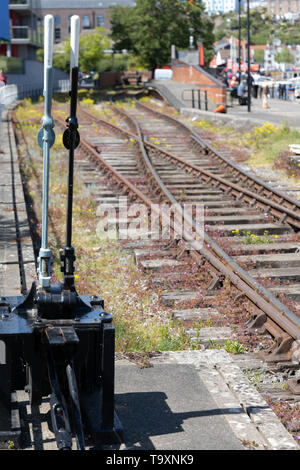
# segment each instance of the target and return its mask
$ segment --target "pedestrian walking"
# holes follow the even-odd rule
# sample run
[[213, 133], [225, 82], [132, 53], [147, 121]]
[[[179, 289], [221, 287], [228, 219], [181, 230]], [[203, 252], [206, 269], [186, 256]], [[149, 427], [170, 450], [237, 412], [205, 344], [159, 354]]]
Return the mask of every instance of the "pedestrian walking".
[[263, 98], [262, 107], [265, 109], [269, 108], [268, 101], [268, 86], [266, 86], [265, 88], [264, 86], [263, 94]]

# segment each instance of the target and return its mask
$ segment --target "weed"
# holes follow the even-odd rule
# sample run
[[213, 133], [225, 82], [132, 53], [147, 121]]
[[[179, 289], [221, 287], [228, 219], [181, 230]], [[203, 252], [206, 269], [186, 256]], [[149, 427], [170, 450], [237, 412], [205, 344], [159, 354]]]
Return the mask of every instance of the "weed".
[[241, 442], [243, 446], [250, 450], [258, 449], [259, 445], [256, 441], [253, 441], [245, 439], [241, 439]]
[[8, 450], [13, 450], [15, 447], [15, 445], [13, 441], [9, 440], [7, 443], [7, 446]]
[[210, 349], [223, 349], [229, 353], [232, 354], [241, 354], [248, 350], [248, 349], [237, 341], [231, 340], [226, 340], [222, 345], [219, 341], [209, 340], [210, 345]]
[[162, 325], [160, 328], [160, 339], [158, 345], [158, 351], [168, 351], [183, 350], [190, 345], [190, 338], [187, 334], [182, 325], [178, 322], [174, 325], [173, 320], [167, 325]]
[[263, 377], [263, 372], [259, 369], [247, 369], [244, 371], [246, 376], [252, 385], [259, 390], [261, 388], [260, 385], [261, 382]]
[[270, 237], [268, 230], [265, 230], [263, 236], [256, 235], [252, 233], [250, 232], [252, 231], [241, 231], [238, 229], [232, 231], [232, 233], [236, 236], [240, 237], [244, 237], [246, 238], [241, 238], [241, 243], [246, 244], [268, 244], [274, 242], [278, 237], [278, 235], [271, 235]]

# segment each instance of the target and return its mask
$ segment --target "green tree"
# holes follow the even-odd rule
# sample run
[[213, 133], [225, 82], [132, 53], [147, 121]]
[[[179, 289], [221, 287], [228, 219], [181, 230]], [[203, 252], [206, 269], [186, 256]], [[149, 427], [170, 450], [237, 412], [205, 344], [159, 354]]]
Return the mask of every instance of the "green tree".
[[256, 63], [260, 64], [264, 64], [264, 50], [260, 49], [256, 49], [258, 50], [255, 50], [254, 55], [254, 59]]
[[208, 61], [212, 56], [212, 45], [214, 40], [213, 25], [204, 13], [204, 8], [201, 0], [189, 0], [185, 1], [173, 0], [137, 0], [134, 8], [116, 6], [111, 8], [111, 17], [112, 31], [111, 36], [114, 42], [114, 50], [128, 49], [138, 57], [146, 67], [152, 70], [169, 62], [171, 57], [171, 45], [173, 44], [178, 48], [187, 48], [189, 44], [190, 28], [192, 28], [195, 43], [200, 36], [204, 45], [205, 57]]
[[[79, 44], [79, 69], [83, 72], [87, 73], [93, 70], [97, 70], [101, 61], [105, 55], [104, 51], [110, 47], [110, 42], [105, 29], [100, 27], [95, 29], [93, 32], [80, 37]], [[65, 43], [65, 47], [63, 52], [54, 53], [53, 58], [53, 65], [56, 67], [68, 72], [70, 65], [70, 39], [68, 38]], [[44, 56], [43, 49], [38, 51], [38, 59], [42, 61]]]
[[295, 59], [294, 58], [293, 54], [290, 52], [288, 48], [285, 48], [283, 49], [275, 55], [275, 61], [279, 63], [292, 64], [293, 64]]

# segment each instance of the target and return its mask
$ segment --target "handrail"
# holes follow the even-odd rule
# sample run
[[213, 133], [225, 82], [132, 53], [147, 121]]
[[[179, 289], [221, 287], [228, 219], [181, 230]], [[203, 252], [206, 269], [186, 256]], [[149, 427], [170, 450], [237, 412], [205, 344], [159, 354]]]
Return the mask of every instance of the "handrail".
[[[181, 96], [181, 100], [184, 101], [192, 101], [192, 107], [195, 108], [195, 103], [199, 104], [197, 109], [202, 109], [202, 105], [201, 94], [204, 94], [204, 98], [203, 98], [205, 110], [208, 111], [208, 103], [207, 90], [202, 90], [198, 88], [195, 88], [191, 89], [186, 89], [182, 91]], [[191, 92], [191, 98], [184, 98], [184, 94], [187, 92]]]

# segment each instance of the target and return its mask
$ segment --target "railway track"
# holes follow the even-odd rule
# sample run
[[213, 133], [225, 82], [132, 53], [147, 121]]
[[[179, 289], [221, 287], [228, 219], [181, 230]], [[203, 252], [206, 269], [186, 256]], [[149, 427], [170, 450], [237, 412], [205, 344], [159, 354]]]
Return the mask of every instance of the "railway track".
[[[123, 139], [116, 143], [116, 152], [105, 153], [107, 141], [95, 136], [81, 142], [84, 152], [113, 178], [123, 194], [130, 194], [132, 199], [141, 201], [149, 207], [151, 203], [163, 200], [178, 205], [178, 195], [181, 204], [200, 200], [205, 206], [205, 230], [202, 234], [206, 245], [200, 249], [191, 250], [192, 257], [201, 265], [203, 256], [213, 265], [211, 290], [223, 281], [224, 276], [228, 277], [231, 281], [255, 306], [250, 325], [253, 330], [269, 331], [276, 340], [275, 346], [266, 354], [267, 361], [282, 361], [290, 359], [292, 345], [299, 340], [299, 286], [298, 282], [300, 257], [298, 253], [299, 202], [272, 188], [263, 182], [244, 172], [238, 173], [238, 167], [208, 146], [186, 126], [174, 119], [157, 112], [153, 114], [153, 110], [139, 104], [128, 106], [127, 112], [114, 106], [111, 110], [121, 121], [122, 128], [99, 118], [85, 110], [81, 111], [81, 127], [97, 123]], [[129, 157], [126, 141], [132, 142], [132, 153]], [[259, 242], [252, 244], [246, 243], [250, 236]], [[123, 144], [127, 153], [125, 159], [120, 152]], [[139, 146], [139, 158], [134, 150], [134, 146]], [[142, 191], [135, 190], [138, 183]], [[271, 243], [258, 243], [267, 239]], [[249, 263], [252, 268], [247, 270]]]
[[[154, 243], [149, 239], [126, 241], [124, 247], [133, 249], [136, 259], [146, 272], [154, 272], [153, 281], [161, 281], [162, 285], [181, 286], [183, 290], [177, 292], [179, 298], [187, 294], [192, 296], [197, 287], [207, 292], [197, 297], [198, 305], [194, 303], [191, 309], [184, 310], [186, 317], [178, 316], [189, 328], [199, 313], [213, 316], [216, 312], [211, 301], [229, 278], [235, 302], [247, 298], [245, 304], [253, 317], [249, 325], [252, 331], [269, 332], [276, 340], [269, 351], [264, 351], [264, 359], [272, 363], [277, 361], [289, 368], [290, 360], [296, 349], [299, 338], [299, 318], [297, 312], [297, 297], [290, 302], [287, 296], [279, 300], [274, 294], [273, 287], [266, 289], [264, 279], [252, 277], [247, 270], [247, 262], [239, 257], [275, 254], [294, 255], [298, 244], [296, 231], [298, 219], [296, 214], [291, 224], [281, 220], [283, 209], [276, 201], [272, 202], [273, 215], [267, 207], [265, 198], [249, 191], [238, 197], [236, 188], [224, 195], [224, 187], [214, 184], [215, 178], [238, 186], [237, 178], [222, 170], [212, 172], [205, 160], [208, 156], [202, 142], [202, 153], [188, 145], [184, 149], [183, 142], [189, 138], [178, 137], [178, 130], [175, 136], [179, 142], [179, 149], [175, 148], [171, 123], [166, 134], [158, 134], [159, 127], [154, 133], [154, 125], [148, 135], [142, 125], [138, 126], [139, 117], [136, 108], [131, 107], [125, 115], [123, 106], [119, 111], [113, 106], [107, 115], [111, 122], [102, 119], [81, 108], [79, 118], [82, 140], [76, 159], [76, 166], [84, 177], [86, 185], [92, 187], [93, 194], [102, 208], [120, 210], [120, 196], [127, 196], [130, 201], [141, 202], [149, 209], [153, 203], [183, 204], [195, 200], [205, 201], [205, 242], [202, 247], [194, 246], [194, 250], [184, 250], [182, 244], [170, 239]], [[271, 243], [244, 244], [246, 237], [233, 235], [229, 224], [230, 216], [244, 227], [251, 226], [251, 233], [261, 237], [266, 227], [274, 226], [274, 230], [270, 235]], [[186, 272], [197, 279], [194, 291], [186, 291]], [[297, 393], [298, 380], [293, 378], [290, 382], [292, 393]], [[292, 285], [283, 277], [283, 283], [274, 287], [287, 289]], [[253, 227], [256, 221], [261, 221], [262, 228]], [[141, 121], [145, 116], [145, 110], [140, 107]], [[163, 296], [167, 302], [172, 291]], [[171, 231], [176, 231], [176, 226], [171, 224]], [[60, 124], [64, 127], [66, 123], [60, 119]], [[222, 217], [226, 223], [219, 224]], [[59, 116], [54, 119], [59, 125]], [[210, 174], [215, 176], [209, 181]], [[121, 128], [115, 124], [121, 122]], [[155, 263], [161, 265], [155, 269]], [[263, 216], [268, 213], [268, 220]], [[186, 243], [191, 243], [187, 236]], [[165, 142], [160, 147], [159, 142]]]

